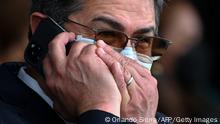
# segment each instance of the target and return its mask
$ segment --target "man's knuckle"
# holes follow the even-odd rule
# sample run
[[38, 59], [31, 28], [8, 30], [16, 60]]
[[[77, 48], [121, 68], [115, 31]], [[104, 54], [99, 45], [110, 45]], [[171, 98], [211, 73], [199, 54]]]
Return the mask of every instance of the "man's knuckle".
[[81, 54], [82, 55], [88, 57], [89, 57], [94, 54], [95, 54], [95, 52], [96, 46], [94, 45], [88, 44], [90, 45], [85, 46], [82, 51]]
[[71, 49], [75, 50], [79, 48], [81, 44], [79, 43], [81, 42], [74, 42], [71, 47]]
[[91, 43], [88, 47], [88, 53], [86, 54], [94, 54], [96, 49], [98, 48], [94, 45], [91, 45]]
[[77, 59], [79, 63], [81, 63], [83, 65], [89, 64], [87, 63], [90, 61], [92, 60], [88, 60], [90, 59], [85, 55], [81, 55], [83, 54], [79, 55]]
[[88, 46], [90, 47], [89, 48], [93, 50], [94, 50], [98, 47], [96, 45], [92, 44]]
[[148, 90], [150, 91], [148, 92], [152, 95], [150, 96], [156, 96], [157, 94], [158, 89], [157, 86], [153, 85], [151, 85]]
[[57, 43], [57, 41], [53, 41], [49, 43], [48, 46], [49, 49], [53, 48]]
[[49, 79], [46, 80], [46, 83], [49, 89], [54, 89], [54, 81], [53, 80], [49, 78]]
[[121, 59], [120, 62], [121, 63], [123, 67], [127, 67], [129, 64], [127, 63], [129, 62], [123, 59]]
[[151, 76], [150, 79], [150, 81], [154, 84], [155, 84], [156, 87], [157, 85], [157, 79], [155, 77]]
[[66, 68], [67, 66], [67, 69], [73, 68], [73, 65], [74, 67], [73, 61], [69, 60], [71, 61], [67, 61]]
[[54, 88], [55, 92], [58, 92], [56, 93], [61, 92], [63, 91], [63, 90], [60, 84], [58, 82], [54, 84]]
[[63, 72], [64, 74], [63, 68], [56, 66], [56, 72], [57, 76], [62, 77], [63, 74], [64, 76]]

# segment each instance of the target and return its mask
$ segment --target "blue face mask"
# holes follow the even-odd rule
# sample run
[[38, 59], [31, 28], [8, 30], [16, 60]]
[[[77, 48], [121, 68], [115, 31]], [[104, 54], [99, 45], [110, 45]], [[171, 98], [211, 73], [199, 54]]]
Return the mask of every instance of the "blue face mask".
[[[143, 66], [149, 70], [151, 70], [152, 65], [153, 61], [150, 57], [145, 55], [139, 54], [138, 55], [135, 51], [134, 52], [132, 47], [131, 47], [125, 47], [120, 53], [120, 54], [132, 59], [137, 61], [139, 64]], [[147, 63], [146, 61], [147, 59]]]

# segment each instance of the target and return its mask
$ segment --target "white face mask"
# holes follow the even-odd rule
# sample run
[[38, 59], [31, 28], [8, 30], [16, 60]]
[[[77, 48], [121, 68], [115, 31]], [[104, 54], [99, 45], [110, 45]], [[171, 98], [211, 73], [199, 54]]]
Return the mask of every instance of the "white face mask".
[[[139, 54], [138, 55], [135, 51], [134, 52], [132, 47], [131, 47], [125, 47], [120, 53], [120, 54], [132, 59], [137, 61], [139, 64], [143, 66], [149, 70], [151, 70], [152, 65], [153, 61], [150, 57], [145, 55]], [[147, 59], [147, 64], [146, 62]]]
[[[151, 70], [152, 65], [153, 61], [154, 60], [150, 57], [142, 54], [137, 54], [134, 50], [133, 52], [133, 48], [131, 47], [125, 47], [120, 53], [120, 54], [132, 59], [137, 61], [139, 64], [143, 66], [149, 70]], [[95, 40], [87, 38], [85, 38], [81, 35], [77, 35], [76, 37], [76, 41], [85, 42], [90, 44], [94, 44], [95, 42]], [[117, 50], [116, 48], [115, 50]]]

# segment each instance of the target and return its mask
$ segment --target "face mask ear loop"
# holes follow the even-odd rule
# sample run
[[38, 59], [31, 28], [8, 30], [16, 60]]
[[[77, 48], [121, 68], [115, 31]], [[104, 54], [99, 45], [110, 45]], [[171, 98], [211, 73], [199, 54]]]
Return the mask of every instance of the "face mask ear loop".
[[159, 60], [161, 57], [162, 56], [154, 56], [150, 58], [154, 61], [155, 61]]

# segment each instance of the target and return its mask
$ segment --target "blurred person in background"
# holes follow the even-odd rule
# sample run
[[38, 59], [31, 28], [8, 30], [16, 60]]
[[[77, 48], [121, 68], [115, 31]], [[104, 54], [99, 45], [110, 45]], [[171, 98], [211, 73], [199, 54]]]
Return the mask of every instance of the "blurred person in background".
[[[159, 91], [161, 95], [159, 102], [159, 108], [164, 111], [170, 114], [169, 115], [174, 117], [179, 116], [184, 116], [184, 113], [186, 113], [184, 103], [184, 94], [179, 84], [175, 79], [175, 73], [176, 63], [179, 57], [183, 56], [185, 54], [195, 45], [201, 40], [202, 34], [202, 26], [200, 18], [198, 13], [190, 1], [184, 0], [172, 0], [174, 1], [169, 1], [165, 7], [161, 18], [160, 33], [163, 37], [170, 39], [174, 42], [168, 49], [160, 61], [154, 64], [153, 69], [154, 74], [159, 80]], [[166, 94], [162, 93], [162, 92], [166, 92]]]
[[188, 116], [193, 117], [213, 118], [217, 118], [219, 123], [220, 121], [220, 85], [219, 72], [220, 68], [219, 63], [220, 63], [219, 58], [220, 57], [219, 52], [219, 44], [218, 46], [219, 38], [219, 32], [218, 28], [219, 22], [218, 4], [217, 1], [193, 0], [192, 2], [199, 12], [200, 17], [201, 17], [204, 30], [202, 39], [200, 43], [195, 46], [184, 56], [179, 59], [177, 63], [177, 67], [175, 71], [176, 73], [177, 81], [179, 82], [187, 97], [185, 99], [187, 102], [186, 106], [188, 111]]
[[218, 19], [217, 9], [215, 1], [208, 2], [204, 0], [194, 0], [190, 1], [184, 0], [177, 0], [173, 1], [170, 1], [167, 6], [162, 17], [162, 21], [160, 30], [162, 36], [170, 39], [174, 42], [172, 46], [168, 49], [167, 53], [163, 57], [160, 65], [158, 64], [154, 67], [156, 71], [154, 71], [156, 76], [159, 78], [159, 92], [166, 92], [166, 94], [161, 94], [159, 104], [159, 110], [163, 111], [167, 113], [173, 117], [189, 117], [218, 118], [220, 117], [219, 96], [219, 85], [218, 70], [220, 70], [218, 65], [219, 61], [217, 60], [219, 57], [217, 49], [219, 49], [217, 44], [218, 36], [218, 32], [213, 29], [218, 25], [217, 17]]
[[27, 38], [29, 22], [29, 13], [31, 1], [29, 0], [1, 0], [0, 3], [0, 63], [2, 63], [8, 61], [23, 61], [23, 57], [24, 49], [26, 46], [28, 40]]

